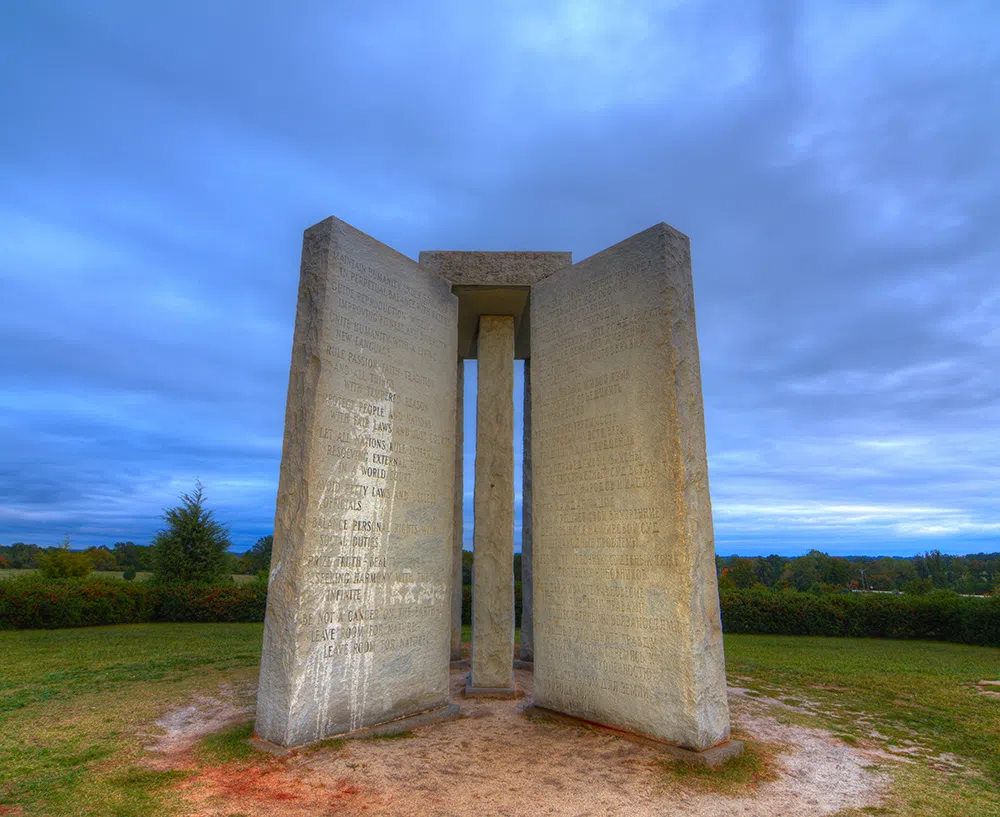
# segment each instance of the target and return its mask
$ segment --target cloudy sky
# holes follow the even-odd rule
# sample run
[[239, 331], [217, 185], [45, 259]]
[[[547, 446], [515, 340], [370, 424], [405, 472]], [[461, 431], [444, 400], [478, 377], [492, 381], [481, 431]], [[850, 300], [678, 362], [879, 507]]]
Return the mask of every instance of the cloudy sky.
[[332, 213], [414, 258], [421, 249], [570, 249], [578, 260], [662, 220], [691, 235], [717, 546], [719, 553], [912, 553], [935, 547], [957, 553], [1000, 549], [1000, 8], [995, 2], [588, 2], [343, 2], [320, 0], [171, 2], [15, 0], [1, 4], [0, 19], [0, 540], [55, 544], [67, 533], [77, 545], [150, 540], [163, 510], [198, 479], [241, 550], [272, 529], [302, 230]]

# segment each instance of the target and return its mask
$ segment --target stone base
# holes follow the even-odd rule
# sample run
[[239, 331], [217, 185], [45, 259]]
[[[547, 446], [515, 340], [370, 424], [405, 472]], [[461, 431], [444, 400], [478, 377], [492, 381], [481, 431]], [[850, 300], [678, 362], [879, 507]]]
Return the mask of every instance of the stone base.
[[627, 740], [656, 748], [685, 763], [711, 768], [716, 768], [728, 760], [742, 755], [745, 745], [739, 740], [730, 740], [700, 752], [634, 733], [618, 729], [533, 705], [524, 706], [523, 712], [526, 716], [535, 717], [560, 723], [586, 727], [617, 736]]
[[340, 734], [327, 736], [321, 740], [294, 747], [282, 747], [255, 736], [247, 741], [256, 749], [280, 756], [289, 755], [327, 741], [390, 736], [431, 724], [454, 719], [461, 715], [458, 705], [450, 704], [443, 707], [414, 715]]
[[516, 687], [509, 688], [495, 687], [472, 687], [471, 674], [467, 682], [465, 692], [466, 697], [474, 697], [513, 700], [517, 698], [517, 691]]

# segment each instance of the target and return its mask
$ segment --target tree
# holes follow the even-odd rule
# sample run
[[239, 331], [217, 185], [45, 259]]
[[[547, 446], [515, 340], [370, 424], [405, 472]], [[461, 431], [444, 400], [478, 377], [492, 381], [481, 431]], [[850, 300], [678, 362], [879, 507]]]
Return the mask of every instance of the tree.
[[134, 568], [139, 571], [152, 569], [151, 547], [137, 545], [130, 541], [114, 543], [112, 550], [114, 557], [119, 569]]
[[165, 510], [163, 517], [167, 524], [166, 529], [159, 531], [152, 543], [154, 550], [154, 580], [162, 583], [181, 582], [214, 583], [226, 576], [226, 554], [231, 544], [228, 527], [213, 520], [213, 512], [204, 508], [205, 499], [202, 485], [198, 481], [194, 493], [181, 495], [182, 504], [174, 508]]
[[10, 568], [15, 569], [28, 569], [38, 567], [37, 561], [37, 557], [41, 550], [36, 544], [26, 544], [22, 542], [15, 542], [10, 547]]
[[786, 567], [782, 575], [782, 581], [797, 590], [804, 592], [810, 589], [814, 584], [818, 585], [820, 581], [820, 575], [817, 568], [816, 559], [811, 553], [791, 560]]
[[119, 569], [119, 566], [112, 551], [105, 547], [90, 547], [85, 551], [90, 559], [94, 570], [99, 571], [115, 571]]
[[91, 572], [92, 564], [88, 553], [70, 550], [70, 537], [67, 535], [58, 547], [41, 551], [36, 558], [41, 574], [44, 578], [77, 578], [86, 576]]
[[755, 561], [755, 571], [759, 582], [767, 587], [773, 587], [780, 579], [785, 567], [787, 560], [780, 556], [773, 554], [763, 558], [757, 558]]
[[736, 556], [731, 559], [727, 574], [731, 579], [734, 586], [739, 589], [744, 589], [749, 588], [759, 583], [757, 577], [755, 570], [755, 560]]
[[271, 558], [273, 543], [273, 535], [268, 535], [263, 537], [258, 538], [253, 546], [246, 553], [244, 558], [247, 564], [247, 572], [253, 574], [263, 571], [270, 571]]

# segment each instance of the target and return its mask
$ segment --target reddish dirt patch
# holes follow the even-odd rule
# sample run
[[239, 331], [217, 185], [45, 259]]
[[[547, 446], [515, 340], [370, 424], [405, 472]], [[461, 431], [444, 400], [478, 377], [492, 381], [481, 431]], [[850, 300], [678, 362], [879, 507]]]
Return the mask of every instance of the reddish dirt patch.
[[288, 817], [354, 814], [366, 811], [379, 800], [368, 797], [362, 787], [346, 779], [326, 780], [310, 779], [285, 765], [275, 766], [225, 764], [206, 768], [177, 787], [188, 803], [185, 813], [194, 817], [222, 817], [236, 813], [265, 817]]

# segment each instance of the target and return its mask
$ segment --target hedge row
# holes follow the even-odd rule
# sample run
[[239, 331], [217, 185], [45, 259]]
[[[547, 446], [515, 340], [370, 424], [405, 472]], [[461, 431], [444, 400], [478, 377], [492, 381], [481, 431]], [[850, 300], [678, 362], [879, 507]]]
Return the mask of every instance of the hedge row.
[[948, 592], [938, 592], [925, 595], [839, 594], [818, 596], [807, 593], [755, 589], [725, 591], [721, 594], [723, 630], [730, 633], [801, 635], [903, 639], [925, 639], [986, 646], [1000, 646], [1000, 597], [986, 598], [964, 597]]
[[206, 586], [192, 585], [157, 585], [106, 578], [74, 579], [46, 579], [33, 576], [0, 581], [0, 629], [43, 629], [151, 622], [263, 622], [267, 589], [262, 584]]
[[[723, 629], [729, 633], [774, 634], [912, 639], [926, 639], [989, 646], [1000, 646], [1000, 597], [986, 599], [963, 597], [945, 591], [924, 596], [900, 595], [841, 594], [817, 596], [803, 592], [756, 589], [724, 591], [721, 596]], [[262, 584], [206, 586], [194, 585], [157, 585], [104, 578], [76, 579], [47, 579], [33, 576], [0, 581], [0, 629], [40, 629], [148, 622], [261, 622], [264, 617], [267, 590]], [[463, 619], [471, 623], [471, 587], [463, 586]], [[516, 607], [519, 619], [520, 598]]]

